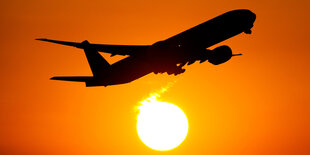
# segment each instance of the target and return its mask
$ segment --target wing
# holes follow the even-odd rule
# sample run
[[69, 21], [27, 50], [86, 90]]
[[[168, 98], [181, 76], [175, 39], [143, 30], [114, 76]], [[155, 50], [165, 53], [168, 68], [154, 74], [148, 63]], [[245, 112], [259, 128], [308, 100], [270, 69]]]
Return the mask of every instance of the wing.
[[[98, 51], [107, 53], [111, 53], [113, 57], [113, 55], [135, 55], [144, 52], [150, 46], [148, 45], [118, 45], [100, 44], [87, 44], [87, 46], [93, 48]], [[63, 45], [77, 47], [75, 48], [80, 48], [84, 49], [85, 48], [85, 44], [84, 43], [61, 41], [42, 38], [38, 39], [35, 40], [38, 40], [43, 41], [50, 42]]]

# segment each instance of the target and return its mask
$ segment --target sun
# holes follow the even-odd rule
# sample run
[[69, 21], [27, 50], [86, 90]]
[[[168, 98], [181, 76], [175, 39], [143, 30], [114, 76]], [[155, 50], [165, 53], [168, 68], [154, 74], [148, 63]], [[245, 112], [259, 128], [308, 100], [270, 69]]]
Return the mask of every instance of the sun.
[[137, 131], [140, 138], [144, 144], [153, 149], [161, 151], [164, 151], [172, 149], [176, 147], [182, 143], [186, 136], [188, 131], [188, 122], [185, 113], [177, 106], [170, 103], [165, 102], [161, 102], [157, 100], [158, 95], [156, 94], [141, 102], [142, 105], [138, 107], [139, 113], [137, 119]]

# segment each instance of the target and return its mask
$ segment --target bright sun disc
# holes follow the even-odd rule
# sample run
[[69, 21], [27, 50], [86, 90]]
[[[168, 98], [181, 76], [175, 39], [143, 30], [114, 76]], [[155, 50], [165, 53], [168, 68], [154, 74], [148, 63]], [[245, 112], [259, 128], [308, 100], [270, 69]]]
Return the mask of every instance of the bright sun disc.
[[140, 138], [144, 144], [153, 149], [163, 151], [172, 149], [176, 147], [183, 142], [187, 134], [188, 130], [188, 122], [185, 114], [180, 108], [175, 105], [169, 103], [157, 101], [155, 95], [146, 100], [142, 102], [141, 101], [142, 105], [137, 108], [141, 111], [140, 112], [137, 118], [137, 131]]

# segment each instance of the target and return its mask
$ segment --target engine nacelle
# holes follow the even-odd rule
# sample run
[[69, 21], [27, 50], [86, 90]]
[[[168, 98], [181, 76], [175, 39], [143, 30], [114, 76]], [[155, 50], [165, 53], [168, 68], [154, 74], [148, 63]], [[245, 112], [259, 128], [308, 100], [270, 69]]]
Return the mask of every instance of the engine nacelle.
[[211, 64], [216, 65], [222, 64], [223, 63], [229, 60], [230, 60], [230, 59], [233, 55], [232, 56], [232, 52], [231, 48], [225, 45], [224, 46], [220, 46], [212, 50], [213, 51], [209, 53], [208, 60]]

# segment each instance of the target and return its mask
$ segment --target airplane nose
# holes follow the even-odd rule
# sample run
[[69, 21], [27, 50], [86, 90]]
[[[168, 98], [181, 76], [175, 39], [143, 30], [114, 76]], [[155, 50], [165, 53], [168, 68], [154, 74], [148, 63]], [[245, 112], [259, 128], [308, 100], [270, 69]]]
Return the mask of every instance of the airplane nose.
[[244, 23], [245, 25], [244, 24], [245, 31], [243, 31], [247, 34], [251, 34], [252, 31], [251, 30], [252, 26], [253, 28], [254, 22], [256, 19], [256, 15], [251, 11], [247, 9], [239, 9], [241, 10], [236, 10], [237, 16], [239, 18], [240, 22]]
[[251, 23], [255, 23], [254, 22], [256, 19], [256, 14], [250, 11], [249, 12], [249, 19]]
[[234, 10], [229, 12], [234, 15], [235, 15], [239, 18], [242, 18], [242, 20], [246, 20], [246, 22], [248, 22], [252, 24], [252, 22], [253, 24], [256, 18], [256, 15], [251, 11], [247, 9], [238, 9], [240, 10]]
[[248, 10], [247, 17], [247, 22], [248, 30], [247, 28], [244, 32], [247, 34], [251, 34], [252, 33], [251, 28], [253, 27], [254, 23], [254, 22], [256, 19], [256, 14], [255, 14], [252, 12]]

